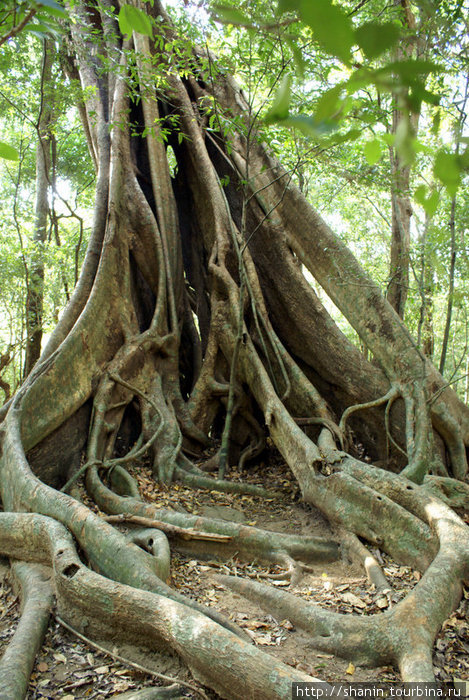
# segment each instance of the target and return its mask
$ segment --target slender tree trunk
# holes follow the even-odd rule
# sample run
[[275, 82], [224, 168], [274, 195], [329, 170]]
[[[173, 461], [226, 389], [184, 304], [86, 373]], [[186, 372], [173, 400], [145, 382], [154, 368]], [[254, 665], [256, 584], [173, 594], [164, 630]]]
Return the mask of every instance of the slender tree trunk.
[[433, 293], [434, 289], [433, 278], [434, 273], [431, 255], [429, 251], [428, 234], [431, 223], [431, 219], [426, 215], [422, 234], [420, 240], [420, 276], [418, 281], [420, 290], [421, 300], [418, 329], [418, 344], [422, 349], [423, 352], [428, 358], [433, 359], [434, 340], [433, 317]]
[[[450, 238], [450, 261], [449, 280], [447, 305], [445, 325], [439, 367], [439, 372], [443, 375], [445, 366], [451, 326], [454, 290], [454, 283], [457, 252], [457, 246], [455, 229], [456, 225], [456, 220], [455, 222], [457, 199], [455, 194], [451, 201], [450, 218], [449, 222]], [[463, 101], [459, 108], [459, 116], [456, 127], [456, 143], [455, 154], [459, 156], [460, 148], [460, 140], [467, 116], [466, 109], [469, 87], [469, 78], [466, 78], [465, 89]]]
[[448, 284], [448, 292], [445, 324], [441, 352], [439, 366], [439, 371], [443, 376], [445, 366], [451, 326], [454, 290], [454, 282], [457, 251], [456, 247], [455, 224], [456, 202], [456, 197], [452, 197], [449, 226], [450, 234], [450, 264]]
[[[411, 169], [406, 160], [395, 147], [390, 147], [391, 176], [391, 203], [392, 211], [390, 265], [389, 282], [387, 292], [387, 299], [400, 317], [404, 318], [405, 307], [409, 288], [410, 242], [410, 231], [412, 212], [412, 206], [410, 196], [410, 179]], [[400, 141], [416, 137], [420, 113], [414, 111], [409, 113], [405, 101], [408, 95], [408, 89], [404, 95], [394, 95], [395, 104], [393, 105], [391, 132]], [[394, 4], [400, 7], [401, 11], [400, 15], [411, 36], [406, 39], [404, 45], [399, 46], [396, 53], [396, 60], [410, 59], [416, 51], [420, 56], [422, 42], [417, 31], [415, 18], [408, 0], [395, 0]]]
[[27, 336], [24, 369], [24, 376], [28, 375], [40, 356], [43, 331], [44, 263], [44, 248], [47, 238], [47, 230], [49, 207], [49, 193], [51, 158], [51, 142], [52, 104], [50, 92], [51, 84], [51, 74], [54, 57], [53, 42], [44, 38], [43, 47], [43, 62], [41, 80], [41, 96], [40, 111], [37, 124], [35, 221], [34, 228], [32, 257], [29, 268], [29, 283], [26, 304], [26, 332]]

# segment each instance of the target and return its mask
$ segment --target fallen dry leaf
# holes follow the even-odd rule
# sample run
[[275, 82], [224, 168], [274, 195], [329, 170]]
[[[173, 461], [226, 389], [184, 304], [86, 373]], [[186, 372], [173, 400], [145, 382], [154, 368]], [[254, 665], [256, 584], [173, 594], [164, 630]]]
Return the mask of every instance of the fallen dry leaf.
[[99, 675], [101, 675], [105, 674], [109, 672], [109, 666], [101, 666], [94, 669], [94, 672]]
[[355, 607], [361, 608], [362, 609], [366, 607], [366, 603], [363, 602], [359, 597], [352, 593], [348, 592], [341, 596], [343, 601], [346, 602]]
[[381, 609], [387, 608], [389, 604], [389, 602], [387, 598], [383, 596], [384, 597], [379, 598], [376, 602], [377, 607]]

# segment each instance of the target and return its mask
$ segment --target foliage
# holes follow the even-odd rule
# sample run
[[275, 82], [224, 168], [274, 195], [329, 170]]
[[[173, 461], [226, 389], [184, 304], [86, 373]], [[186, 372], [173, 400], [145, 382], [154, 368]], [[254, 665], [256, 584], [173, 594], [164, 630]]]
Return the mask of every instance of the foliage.
[[[280, 0], [275, 9], [262, 3], [215, 4], [212, 12], [236, 46], [237, 70], [244, 85], [243, 59], [248, 62], [268, 45], [277, 72], [256, 70], [263, 87], [258, 86], [251, 96], [269, 128], [268, 140], [275, 152], [292, 168], [293, 176], [329, 222], [341, 234], [385, 292], [388, 280], [391, 212], [389, 150], [395, 147], [404, 161], [412, 165], [411, 276], [406, 320], [416, 338], [418, 334], [423, 305], [431, 303], [435, 359], [440, 353], [447, 304], [450, 245], [448, 225], [452, 198], [457, 196], [456, 215], [457, 244], [455, 290], [456, 317], [451, 332], [452, 353], [446, 369], [449, 377], [463, 376], [456, 388], [468, 398], [461, 358], [467, 350], [465, 312], [467, 304], [467, 254], [464, 247], [464, 232], [467, 218], [466, 175], [468, 164], [467, 138], [463, 126], [457, 137], [458, 123], [465, 121], [464, 82], [467, 71], [464, 56], [467, 39], [461, 6], [450, 2], [438, 5], [438, 13], [431, 3], [415, 3], [412, 7], [426, 53], [423, 57], [395, 60], [396, 47], [416, 35], [404, 25], [399, 8], [373, 2], [355, 7], [350, 4], [335, 5], [327, 0], [315, 4], [300, 0]], [[391, 110], [396, 103], [407, 116], [396, 134], [391, 134]], [[421, 289], [424, 258], [432, 281], [433, 298], [426, 300]], [[358, 343], [357, 336], [331, 302], [325, 302], [348, 336]], [[419, 136], [412, 131], [410, 116], [417, 111], [421, 113]], [[427, 232], [423, 255], [422, 236], [425, 228]]]
[[[191, 71], [191, 40], [207, 43], [220, 58], [218, 66], [201, 56], [199, 68], [212, 81], [217, 70], [233, 72], [241, 83], [252, 113], [255, 138], [264, 139], [291, 170], [292, 176], [329, 221], [342, 235], [385, 291], [387, 283], [390, 236], [389, 149], [396, 145], [413, 163], [411, 188], [413, 197], [411, 276], [406, 322], [417, 336], [422, 303], [421, 274], [422, 255], [421, 238], [426, 219], [430, 220], [426, 244], [427, 264], [432, 266], [435, 354], [439, 354], [447, 295], [450, 246], [448, 228], [451, 199], [457, 195], [456, 222], [458, 253], [456, 260], [455, 315], [449, 377], [457, 367], [465, 347], [468, 256], [464, 246], [464, 232], [468, 215], [466, 201], [467, 137], [461, 132], [457, 153], [453, 139], [462, 99], [463, 50], [467, 43], [459, 5], [448, 2], [440, 6], [437, 16], [427, 2], [413, 7], [431, 50], [427, 59], [394, 61], [394, 49], [406, 35], [398, 11], [375, 0], [357, 9], [350, 4], [333, 5], [329, 0], [314, 3], [298, 0], [282, 0], [276, 5], [259, 0], [214, 6], [210, 16], [198, 2], [182, 12], [171, 4], [168, 9], [188, 41], [175, 40], [164, 48], [182, 70]], [[3, 208], [11, 213], [18, 168], [21, 164], [21, 185], [17, 205], [24, 242], [30, 238], [32, 221], [25, 211], [32, 206], [34, 120], [37, 115], [38, 45], [19, 33], [4, 43], [0, 51], [1, 70], [14, 80], [2, 80], [0, 154], [22, 159], [4, 166]], [[83, 138], [71, 110], [66, 111], [58, 125], [57, 173], [72, 201], [79, 192], [81, 216], [87, 218], [88, 186], [93, 178]], [[48, 278], [47, 325], [53, 322], [64, 300], [63, 273], [72, 289], [75, 275], [75, 249], [79, 226], [64, 204], [60, 204], [61, 247], [48, 246]], [[130, 4], [123, 4], [118, 14], [119, 28], [128, 36], [134, 31], [153, 36], [158, 43], [160, 34], [147, 14]], [[396, 98], [404, 110], [422, 109], [422, 126], [417, 140], [406, 121], [399, 135], [390, 134], [390, 112]], [[51, 0], [31, 18], [29, 36], [37, 36], [38, 16], [45, 31], [59, 36], [61, 12]], [[207, 104], [208, 131], [221, 129], [225, 135], [243, 126]], [[11, 251], [18, 244], [17, 226], [9, 215], [3, 217], [3, 229], [8, 225]], [[19, 264], [10, 278], [12, 289], [24, 286], [24, 264]], [[75, 101], [79, 87], [65, 83], [61, 105]], [[166, 139], [171, 127], [169, 114], [161, 119], [157, 131], [159, 138]], [[151, 76], [164, 87], [165, 67], [154, 62]], [[19, 3], [16, 27], [34, 3]], [[25, 297], [17, 292], [8, 303], [10, 308], [20, 309]], [[11, 30], [13, 15], [5, 12], [1, 33]], [[4, 334], [3, 347], [12, 342], [21, 347], [21, 333], [15, 331], [12, 341]], [[355, 333], [342, 318], [343, 330], [358, 343]], [[28, 88], [22, 81], [25, 76], [37, 76]], [[21, 311], [15, 313], [15, 329], [20, 329]], [[110, 58], [102, 57], [103, 69], [111, 67]], [[330, 302], [332, 314], [341, 317]]]
[[41, 251], [45, 265], [45, 303], [44, 330], [46, 334], [53, 328], [75, 284], [85, 250], [90, 220], [94, 175], [76, 110], [72, 105], [76, 88], [66, 80], [59, 64], [55, 65], [53, 71], [53, 85], [41, 86], [41, 61], [42, 39], [24, 31], [0, 48], [0, 70], [3, 77], [0, 87], [0, 139], [11, 145], [17, 155], [14, 160], [0, 160], [1, 223], [0, 228], [2, 251], [0, 270], [0, 354], [10, 348], [12, 360], [2, 374], [14, 389], [22, 377], [25, 336], [24, 314], [30, 262], [35, 255], [33, 243], [37, 124], [42, 94], [54, 107], [55, 116], [52, 128], [54, 143], [54, 182], [50, 182], [49, 193], [50, 209], [48, 239]]

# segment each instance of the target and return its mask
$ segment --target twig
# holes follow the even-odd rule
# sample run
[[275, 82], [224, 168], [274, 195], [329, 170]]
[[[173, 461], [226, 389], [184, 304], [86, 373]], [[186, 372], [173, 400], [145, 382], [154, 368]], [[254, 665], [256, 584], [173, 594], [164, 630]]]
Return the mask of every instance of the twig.
[[460, 376], [453, 380], [446, 383], [435, 392], [427, 401], [429, 405], [432, 405], [446, 389], [453, 384], [454, 384], [469, 376], [469, 372]]
[[0, 38], [0, 46], [10, 39], [17, 35], [36, 14], [38, 9], [32, 9], [17, 26], [14, 27], [8, 32], [1, 37]]

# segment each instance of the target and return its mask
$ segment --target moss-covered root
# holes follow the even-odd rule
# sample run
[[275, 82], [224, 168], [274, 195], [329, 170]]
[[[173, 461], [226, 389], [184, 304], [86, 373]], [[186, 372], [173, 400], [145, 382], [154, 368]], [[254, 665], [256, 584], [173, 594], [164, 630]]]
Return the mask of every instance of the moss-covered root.
[[119, 515], [124, 514], [141, 517], [153, 521], [159, 521], [188, 530], [223, 536], [227, 538], [221, 542], [217, 539], [198, 541], [194, 539], [189, 540], [181, 533], [167, 531], [167, 535], [171, 538], [171, 543], [181, 551], [198, 554], [207, 558], [220, 557], [226, 560], [233, 555], [284, 565], [286, 557], [306, 563], [334, 561], [341, 558], [340, 546], [335, 540], [316, 537], [277, 533], [241, 524], [176, 512], [168, 509], [160, 509], [151, 504], [132, 498], [123, 498], [106, 487], [101, 480], [96, 467], [91, 467], [87, 476], [87, 487], [90, 494], [100, 509], [107, 513]]
[[431, 475], [427, 475], [424, 480], [422, 488], [430, 494], [438, 498], [452, 508], [469, 510], [469, 484], [458, 480], [447, 477]]
[[127, 536], [129, 540], [154, 556], [159, 559], [159, 569], [162, 580], [168, 582], [170, 578], [170, 561], [171, 557], [169, 543], [165, 533], [156, 528], [138, 528], [136, 529], [131, 529]]
[[[161, 559], [153, 556], [125, 538], [126, 537], [85, 506], [66, 494], [58, 492], [40, 481], [31, 471], [22, 446], [20, 428], [20, 409], [13, 403], [8, 415], [3, 444], [3, 454], [0, 460], [1, 477], [0, 481], [2, 500], [5, 508], [11, 511], [32, 511], [51, 517], [64, 525], [73, 533], [92, 566], [98, 571], [112, 580], [116, 580], [139, 589], [155, 592], [198, 610], [245, 639], [247, 634], [219, 612], [185, 596], [164, 583], [168, 571], [160, 569]], [[22, 394], [17, 394], [15, 401], [19, 402]]]
[[53, 568], [59, 616], [68, 624], [92, 637], [109, 639], [116, 647], [125, 642], [148, 646], [148, 650], [169, 647], [177, 653], [193, 672], [194, 676], [217, 692], [221, 697], [231, 699], [279, 700], [290, 696], [292, 682], [312, 682], [314, 679], [277, 661], [251, 644], [244, 641], [202, 614], [166, 597], [112, 581], [88, 569], [79, 559], [70, 534], [65, 528], [52, 519], [35, 514], [15, 513], [0, 513], [0, 552], [9, 556], [34, 559], [51, 564]]
[[5, 651], [0, 663], [0, 695], [3, 700], [20, 700], [26, 697], [29, 680], [34, 664], [36, 655], [41, 647], [48, 625], [51, 611], [54, 601], [54, 594], [50, 579], [51, 571], [40, 565], [17, 561], [12, 564], [13, 574], [20, 586], [21, 592], [22, 613], [16, 630]]
[[[405, 480], [394, 475], [385, 475], [386, 491], [417, 516], [423, 518], [435, 532], [439, 545], [438, 552], [418, 584], [397, 606], [383, 614], [361, 618], [329, 612], [297, 598], [291, 594], [254, 581], [230, 577], [217, 577], [228, 587], [256, 602], [273, 614], [288, 618], [296, 625], [312, 634], [312, 643], [318, 648], [353, 660], [357, 663], [376, 665], [392, 663], [399, 667], [404, 681], [433, 682], [432, 650], [435, 637], [444, 622], [458, 605], [462, 594], [462, 583], [469, 578], [469, 529], [455, 513], [437, 499], [427, 496], [420, 487], [410, 486]], [[363, 468], [363, 476], [368, 475], [371, 482], [376, 475], [377, 482], [382, 477]]]

